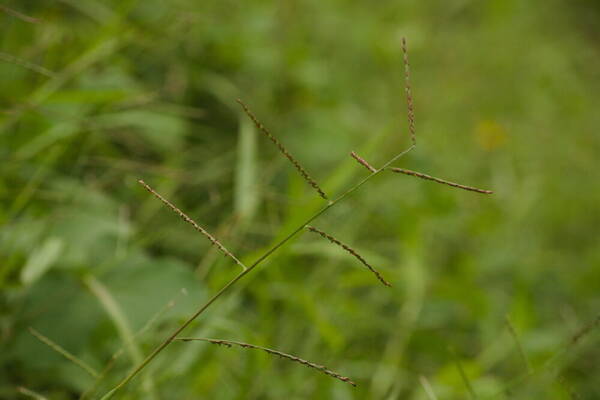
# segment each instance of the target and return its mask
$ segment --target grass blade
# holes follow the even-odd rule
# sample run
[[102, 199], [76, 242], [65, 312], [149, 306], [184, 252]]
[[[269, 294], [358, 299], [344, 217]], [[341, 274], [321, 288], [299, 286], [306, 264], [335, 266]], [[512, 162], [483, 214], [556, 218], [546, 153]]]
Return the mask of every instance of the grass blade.
[[256, 211], [258, 204], [258, 191], [256, 149], [256, 132], [252, 123], [246, 118], [240, 118], [240, 125], [238, 135], [238, 141], [236, 171], [235, 182], [235, 213], [243, 220], [250, 220]]
[[[80, 396], [80, 400], [85, 399], [97, 389], [99, 385], [109, 372], [114, 366], [116, 361], [121, 357], [125, 350], [125, 346], [122, 346], [114, 352], [108, 362], [100, 373], [93, 385]], [[142, 335], [154, 325], [159, 318], [176, 305], [176, 299], [172, 299], [168, 302], [145, 323], [143, 327], [132, 336], [136, 338]], [[183, 288], [181, 293], [186, 296], [186, 293]]]
[[48, 399], [44, 396], [25, 387], [21, 386], [19, 386], [18, 388], [17, 386], [17, 391], [21, 394], [37, 400], [46, 400]]
[[449, 350], [455, 362], [456, 366], [463, 381], [469, 393], [471, 399], [476, 400], [477, 396], [471, 383], [463, 368], [458, 356], [455, 351], [452, 347], [449, 347]]
[[532, 374], [533, 370], [522, 345], [520, 340], [514, 327], [508, 315], [505, 315], [505, 322], [512, 337], [515, 343], [515, 345], [524, 364], [526, 368], [527, 373]]
[[29, 16], [10, 8], [3, 5], [0, 5], [0, 10], [12, 16], [22, 20], [23, 21], [30, 23], [37, 23], [41, 22], [40, 19]]
[[90, 375], [95, 378], [99, 375], [97, 371], [82, 360], [71, 353], [47, 337], [30, 327], [29, 331], [32, 335], [58, 353], [84, 370]]
[[47, 77], [51, 78], [55, 77], [55, 73], [41, 66], [36, 64], [19, 58], [3, 52], [0, 52], [0, 61], [11, 63], [40, 74]]
[[419, 380], [423, 388], [427, 395], [430, 400], [438, 400], [432, 387], [426, 377], [420, 374], [419, 379]]
[[[114, 324], [134, 364], [137, 364], [143, 361], [143, 355], [139, 346], [138, 346], [129, 323], [124, 313], [119, 305], [107, 288], [99, 281], [92, 276], [88, 276], [83, 280], [86, 285], [98, 300]], [[145, 376], [143, 380], [143, 384], [146, 391], [150, 394], [152, 398], [155, 398], [154, 391], [154, 385], [150, 376]]]

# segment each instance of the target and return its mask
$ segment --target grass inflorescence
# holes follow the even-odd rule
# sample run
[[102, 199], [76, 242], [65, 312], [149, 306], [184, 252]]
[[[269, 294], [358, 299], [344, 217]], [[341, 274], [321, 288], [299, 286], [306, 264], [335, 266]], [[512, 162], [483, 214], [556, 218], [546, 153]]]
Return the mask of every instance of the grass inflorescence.
[[481, 189], [449, 181], [422, 173], [406, 169], [393, 167], [395, 168], [389, 168], [390, 171], [407, 175], [415, 177], [422, 179], [431, 181], [449, 186], [460, 189], [479, 193], [486, 194], [493, 194], [493, 191], [489, 190]]
[[[220, 339], [192, 338], [181, 338], [180, 334], [233, 286], [267, 259], [277, 250], [297, 236], [305, 229], [318, 234], [352, 255], [374, 274], [377, 279], [385, 286], [392, 286], [386, 279], [353, 248], [343, 243], [331, 235], [309, 224], [367, 183], [372, 178], [386, 170], [402, 173], [463, 189], [489, 194], [491, 191], [482, 190], [432, 177], [418, 172], [391, 167], [391, 165], [414, 149], [416, 144], [415, 131], [414, 109], [411, 90], [406, 40], [402, 39], [402, 46], [404, 57], [408, 117], [411, 146], [397, 154], [378, 168], [372, 166], [355, 152], [350, 153], [355, 160], [369, 170], [370, 174], [329, 202], [323, 207], [299, 225], [260, 256], [251, 264], [247, 266], [210, 233], [177, 207], [142, 180], [138, 181], [144, 188], [210, 241], [215, 246], [238, 265], [243, 269], [211, 297], [162, 341], [144, 358], [135, 356], [136, 365], [119, 383], [103, 395], [101, 400], [108, 400], [131, 381], [167, 347], [175, 341], [186, 341], [199, 340], [221, 345], [261, 350], [320, 371], [332, 377], [355, 386], [355, 382], [323, 366], [280, 351], [247, 343]], [[322, 198], [328, 199], [326, 194], [300, 163], [267, 129], [250, 110], [247, 105], [238, 99], [237, 101], [255, 125], [279, 150], [282, 155], [289, 160], [309, 185], [314, 188]], [[100, 375], [94, 371], [93, 376], [97, 377], [94, 387], [98, 385], [122, 351], [118, 351], [111, 359]], [[58, 351], [59, 347], [47, 343]], [[134, 337], [133, 333], [127, 335]]]
[[331, 235], [327, 233], [312, 226], [305, 227], [310, 231], [318, 234], [324, 238], [337, 245], [341, 247], [356, 258], [373, 273], [380, 282], [386, 286], [391, 287], [392, 285], [382, 277], [382, 275], [363, 258], [356, 250], [345, 244], [340, 241]]
[[413, 145], [416, 145], [415, 118], [414, 115], [414, 107], [411, 87], [410, 78], [410, 65], [408, 59], [408, 51], [406, 38], [402, 37], [402, 43], [403, 59], [405, 70], [405, 89], [407, 105], [410, 138]]
[[370, 165], [366, 160], [359, 156], [356, 152], [353, 151], [350, 153], [352, 158], [354, 158], [358, 163], [362, 165], [370, 171], [370, 172], [374, 173], [378, 170], [377, 169]]
[[179, 215], [181, 219], [190, 224], [199, 232], [203, 235], [208, 238], [210, 242], [214, 245], [227, 256], [231, 258], [234, 262], [240, 266], [245, 270], [248, 268], [212, 235], [203, 228], [197, 223], [169, 201], [157, 192], [155, 190], [142, 180], [137, 180], [141, 185], [153, 195], [160, 200], [165, 204], [178, 215]]
[[279, 150], [293, 165], [310, 186], [314, 188], [323, 199], [328, 199], [327, 196], [317, 183], [308, 173], [298, 160], [291, 155], [291, 154], [277, 138], [273, 136], [251, 111], [247, 105], [240, 99], [236, 100], [240, 104], [244, 111], [249, 117], [260, 131], [277, 146]]
[[261, 350], [269, 354], [277, 356], [306, 366], [310, 368], [315, 369], [329, 376], [344, 382], [348, 383], [353, 386], [357, 385], [349, 378], [333, 371], [324, 366], [314, 363], [293, 355], [269, 348], [247, 343], [235, 341], [219, 339], [199, 338], [178, 338], [179, 341], [203, 341], [218, 345], [229, 347], [236, 346], [248, 349], [254, 349]]

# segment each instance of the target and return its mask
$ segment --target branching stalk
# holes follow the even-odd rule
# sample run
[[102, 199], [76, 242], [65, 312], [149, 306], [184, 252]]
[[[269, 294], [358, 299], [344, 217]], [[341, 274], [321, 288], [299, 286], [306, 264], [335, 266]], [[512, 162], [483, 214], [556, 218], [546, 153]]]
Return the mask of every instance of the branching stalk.
[[379, 174], [386, 168], [394, 162], [412, 150], [415, 145], [411, 145], [409, 148], [395, 156], [381, 167], [367, 176], [334, 200], [330, 201], [327, 205], [310, 217], [284, 238], [277, 243], [260, 257], [246, 269], [242, 271], [224, 286], [203, 305], [180, 326], [159, 345], [137, 366], [120, 382], [111, 390], [104, 395], [101, 400], [111, 399], [113, 395], [127, 384], [137, 375], [161, 352], [176, 339], [179, 334], [186, 328], [218, 299], [247, 274], [249, 273], [259, 265], [267, 258], [277, 250], [293, 238], [314, 220], [358, 189], [373, 177]]

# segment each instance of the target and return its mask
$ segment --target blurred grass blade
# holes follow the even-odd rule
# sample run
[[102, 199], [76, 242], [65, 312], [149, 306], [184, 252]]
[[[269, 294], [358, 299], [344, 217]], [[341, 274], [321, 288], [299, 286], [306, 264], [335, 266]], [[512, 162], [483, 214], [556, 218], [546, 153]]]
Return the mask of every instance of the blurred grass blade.
[[237, 156], [237, 161], [235, 175], [235, 211], [242, 221], [251, 220], [255, 213], [258, 203], [258, 184], [256, 174], [257, 167], [256, 152], [256, 131], [251, 121], [244, 117], [239, 119], [239, 126]]
[[124, 34], [117, 38], [101, 39], [79, 57], [68, 65], [65, 69], [55, 74], [54, 78], [49, 80], [30, 95], [26, 106], [19, 109], [13, 113], [9, 117], [0, 128], [0, 136], [7, 133], [14, 123], [16, 123], [27, 109], [36, 107], [43, 103], [50, 96], [62, 87], [74, 77], [95, 63], [101, 60], [105, 60], [112, 53], [124, 44], [128, 35]]
[[[121, 308], [107, 288], [101, 282], [89, 275], [83, 280], [86, 285], [98, 300], [116, 327], [120, 337], [134, 364], [138, 364], [143, 361], [143, 355], [125, 315]], [[147, 373], [143, 378], [143, 386], [152, 398], [156, 398], [153, 381]]]
[[14, 64], [42, 75], [51, 78], [55, 76], [56, 74], [42, 66], [36, 64], [19, 58], [3, 52], [0, 52], [0, 60], [5, 62]]
[[17, 390], [19, 393], [34, 399], [39, 400], [47, 400], [47, 398], [42, 395], [22, 386], [18, 386]]
[[10, 8], [3, 5], [0, 5], [0, 10], [14, 17], [26, 22], [31, 23], [38, 23], [41, 21], [37, 18], [35, 18], [22, 13], [16, 10]]
[[42, 132], [23, 145], [16, 154], [16, 158], [23, 159], [28, 159], [38, 154], [45, 149], [54, 144], [62, 139], [69, 137], [77, 133], [79, 127], [78, 124], [71, 122], [61, 122], [54, 124], [46, 130]]
[[505, 315], [505, 322], [512, 337], [515, 343], [515, 345], [524, 364], [526, 368], [527, 373], [532, 373], [533, 371], [530, 363], [525, 352], [521, 342], [513, 325], [508, 315]]
[[453, 347], [449, 346], [448, 349], [453, 358], [456, 365], [458, 371], [468, 391], [470, 398], [474, 400], [478, 398], [471, 383], [467, 375], [466, 374], [458, 356]]
[[61, 239], [54, 237], [50, 237], [37, 249], [32, 252], [27, 261], [24, 267], [21, 271], [20, 277], [21, 281], [25, 286], [33, 283], [43, 275], [54, 263], [59, 257], [64, 244]]
[[91, 0], [59, 0], [62, 2], [69, 5], [83, 14], [94, 20], [99, 23], [104, 23], [115, 18], [115, 13], [109, 7], [105, 6], [102, 2]]
[[34, 329], [30, 327], [29, 332], [35, 337], [43, 343], [47, 345], [52, 349], [60, 354], [73, 363], [80, 367], [93, 377], [97, 377], [99, 375], [97, 371], [82, 360], [72, 354], [51, 340]]
[[419, 379], [419, 380], [423, 388], [429, 399], [430, 400], [438, 400], [438, 399], [434, 392], [432, 387], [426, 377], [420, 374]]
[[[101, 372], [92, 386], [81, 394], [80, 399], [81, 400], [85, 399], [95, 391], [111, 369], [114, 367], [115, 363], [121, 356], [124, 352], [125, 346], [123, 345], [113, 353], [111, 357]], [[148, 330], [168, 311], [176, 305], [176, 299], [174, 298], [169, 301], [145, 323], [143, 327], [132, 336], [136, 338], [144, 334]], [[180, 293], [185, 296], [186, 294], [183, 288]]]

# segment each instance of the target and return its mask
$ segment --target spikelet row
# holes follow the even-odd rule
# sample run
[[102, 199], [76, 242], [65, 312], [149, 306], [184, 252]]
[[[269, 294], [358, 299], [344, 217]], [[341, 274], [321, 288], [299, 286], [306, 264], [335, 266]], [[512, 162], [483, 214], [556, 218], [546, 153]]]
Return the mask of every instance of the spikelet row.
[[179, 338], [176, 340], [185, 341], [203, 341], [218, 345], [229, 347], [236, 346], [243, 348], [261, 350], [269, 354], [278, 356], [285, 359], [302, 364], [310, 368], [315, 369], [329, 376], [352, 385], [356, 387], [356, 383], [349, 379], [349, 378], [332, 371], [324, 366], [305, 360], [296, 356], [272, 349], [260, 346], [236, 341], [218, 339], [198, 338]]
[[279, 150], [294, 166], [301, 175], [318, 193], [323, 199], [327, 199], [327, 196], [317, 183], [300, 164], [289, 152], [277, 138], [275, 138], [250, 110], [246, 104], [239, 99], [237, 101], [258, 129], [262, 132], [277, 146]]
[[392, 285], [382, 277], [382, 275], [365, 260], [358, 252], [347, 245], [343, 243], [334, 237], [312, 226], [305, 226], [310, 231], [316, 233], [333, 243], [341, 247], [356, 258], [374, 274], [380, 282], [386, 286], [391, 287]]
[[227, 256], [232, 259], [245, 270], [247, 267], [239, 260], [228, 250], [213, 236], [192, 219], [188, 216], [181, 210], [174, 205], [157, 192], [142, 180], [137, 180], [144, 188], [161, 201], [166, 205], [173, 211], [182, 219], [186, 222], [192, 225], [195, 229], [206, 237], [214, 245]]

